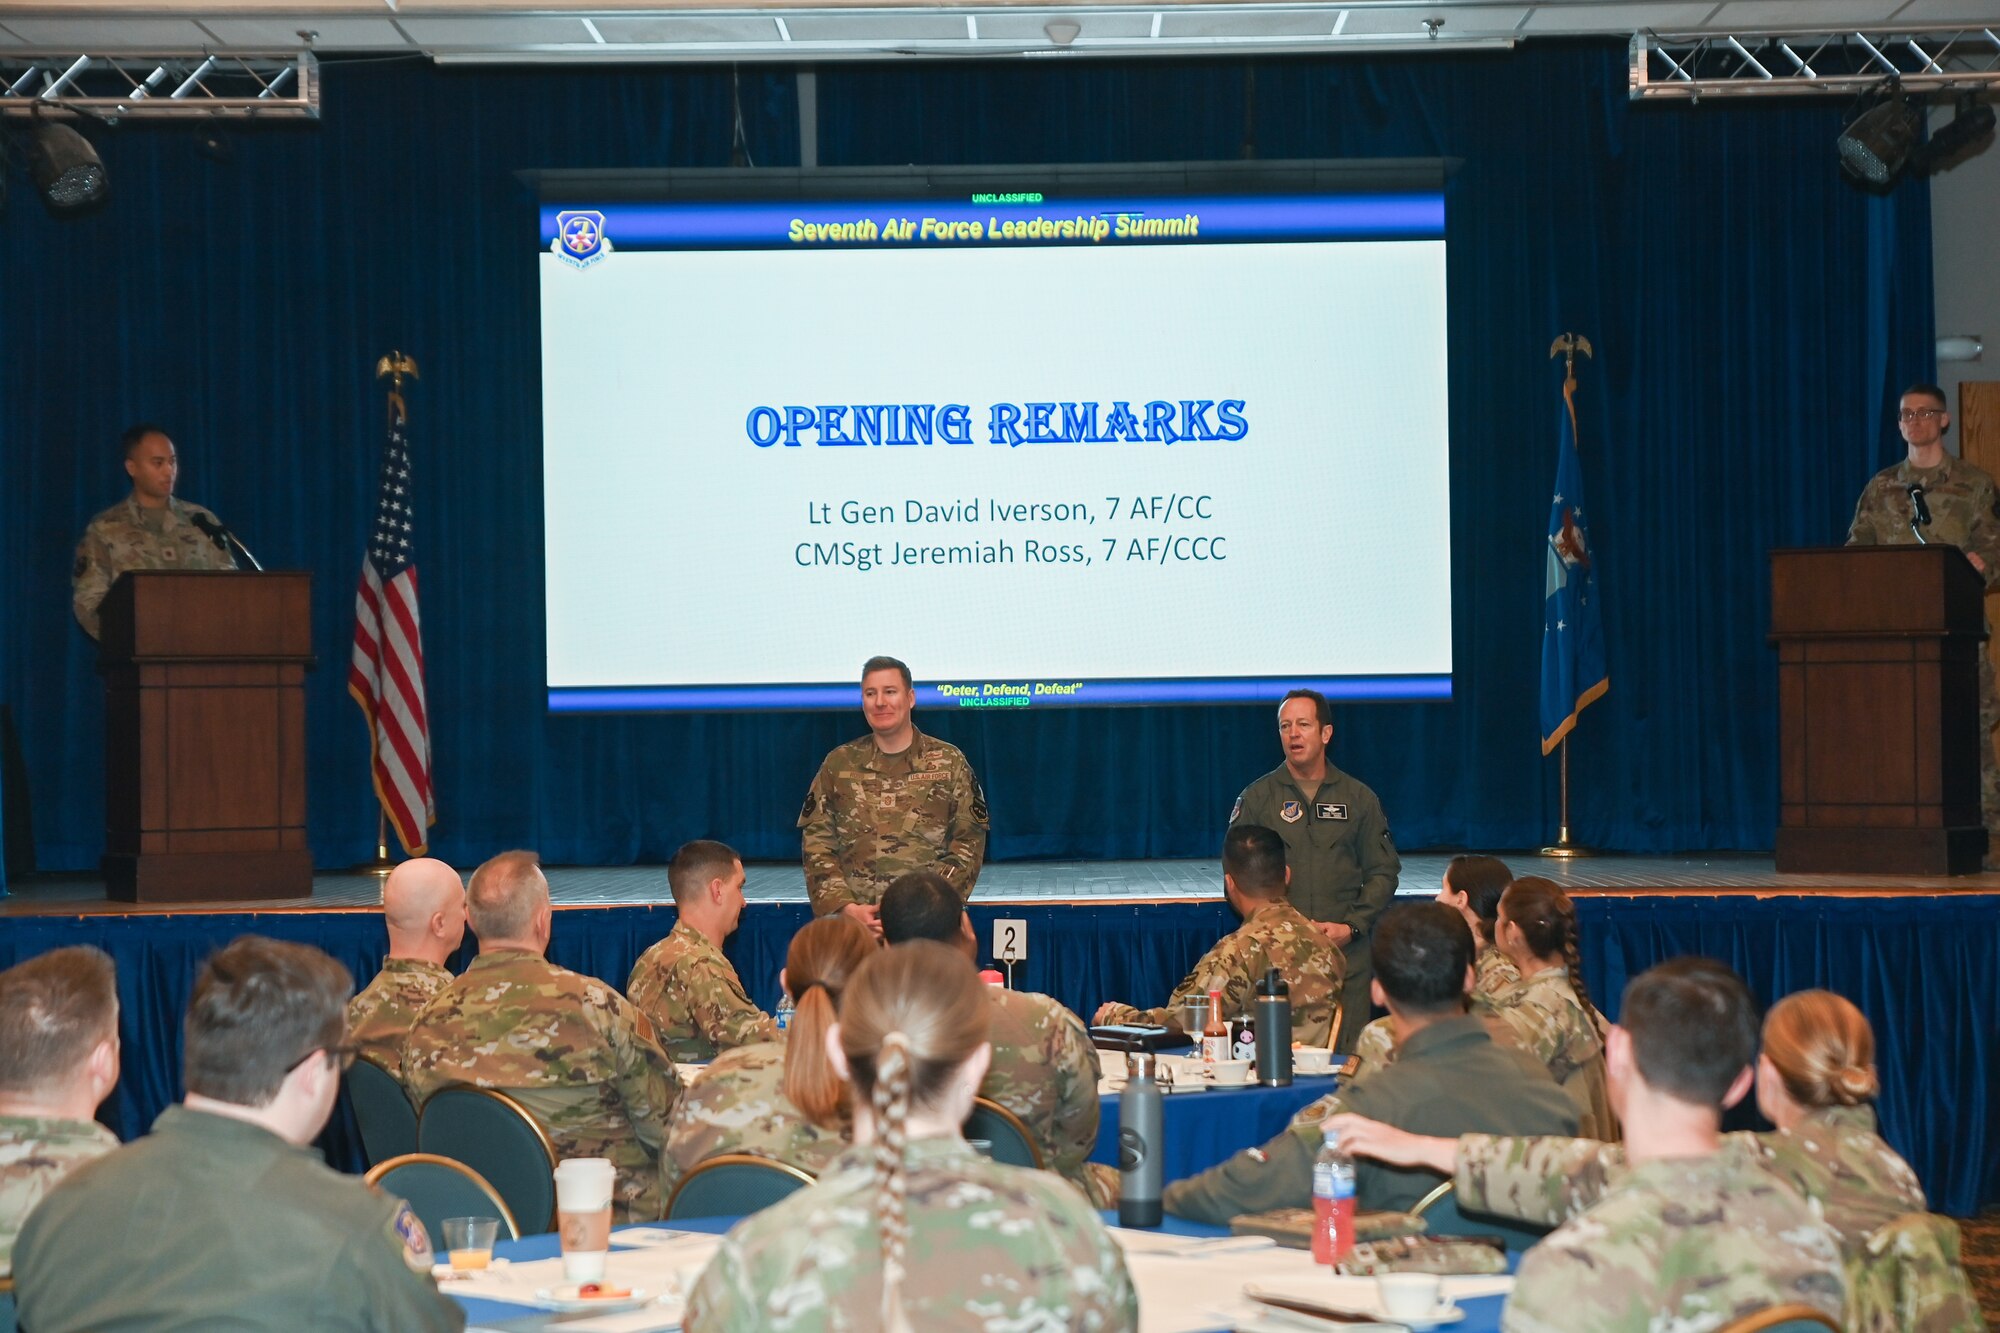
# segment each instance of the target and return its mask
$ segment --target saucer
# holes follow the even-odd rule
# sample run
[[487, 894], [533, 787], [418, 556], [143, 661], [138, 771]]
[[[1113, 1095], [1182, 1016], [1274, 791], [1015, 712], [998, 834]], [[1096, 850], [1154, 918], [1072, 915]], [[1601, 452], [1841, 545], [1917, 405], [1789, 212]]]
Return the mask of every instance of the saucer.
[[534, 1294], [537, 1302], [557, 1312], [602, 1311], [607, 1312], [631, 1310], [645, 1305], [654, 1298], [646, 1288], [632, 1287], [627, 1295], [614, 1297], [584, 1297], [579, 1295], [580, 1285], [572, 1283], [552, 1288], [540, 1288]]

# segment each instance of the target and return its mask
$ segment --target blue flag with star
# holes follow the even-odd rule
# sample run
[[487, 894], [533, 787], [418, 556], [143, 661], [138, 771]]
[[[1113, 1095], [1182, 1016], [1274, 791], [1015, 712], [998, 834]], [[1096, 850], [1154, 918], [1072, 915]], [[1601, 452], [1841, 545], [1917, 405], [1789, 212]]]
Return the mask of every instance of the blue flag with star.
[[1540, 724], [1543, 754], [1549, 754], [1571, 730], [1582, 710], [1607, 692], [1608, 681], [1595, 553], [1589, 541], [1574, 409], [1575, 379], [1566, 372], [1559, 428], [1559, 454], [1546, 543], [1545, 610], [1540, 697]]

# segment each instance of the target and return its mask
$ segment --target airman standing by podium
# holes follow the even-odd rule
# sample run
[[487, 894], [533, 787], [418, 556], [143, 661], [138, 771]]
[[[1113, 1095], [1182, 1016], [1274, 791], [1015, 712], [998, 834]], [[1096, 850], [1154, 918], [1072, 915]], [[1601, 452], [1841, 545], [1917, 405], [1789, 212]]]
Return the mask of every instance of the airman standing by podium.
[[179, 464], [173, 442], [157, 425], [143, 424], [127, 429], [122, 438], [124, 469], [133, 482], [130, 496], [94, 517], [78, 545], [73, 571], [73, 610], [80, 624], [94, 640], [100, 635], [98, 607], [118, 576], [132, 569], [226, 570], [238, 567], [224, 542], [199, 526], [204, 521], [215, 533], [222, 530], [214, 515], [204, 507], [173, 497]]

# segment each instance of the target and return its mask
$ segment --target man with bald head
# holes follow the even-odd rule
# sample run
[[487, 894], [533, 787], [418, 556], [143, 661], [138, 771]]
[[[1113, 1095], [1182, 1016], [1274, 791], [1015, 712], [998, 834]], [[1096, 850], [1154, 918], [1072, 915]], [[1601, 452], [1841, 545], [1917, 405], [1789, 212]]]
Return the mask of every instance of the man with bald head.
[[349, 1038], [359, 1054], [400, 1077], [401, 1047], [418, 1014], [453, 980], [447, 965], [461, 947], [466, 927], [465, 893], [457, 872], [441, 860], [419, 857], [396, 866], [383, 885], [383, 908], [390, 949], [377, 976], [348, 1005]]
[[402, 1050], [404, 1084], [418, 1103], [449, 1083], [464, 1083], [502, 1091], [522, 1102], [549, 1132], [560, 1158], [605, 1157], [617, 1171], [613, 1210], [619, 1222], [656, 1220], [661, 1212], [658, 1157], [664, 1126], [681, 1091], [679, 1078], [646, 1016], [609, 985], [546, 961], [553, 919], [548, 887], [534, 852], [512, 850], [493, 857], [472, 873], [466, 907], [481, 949], [464, 974], [445, 987], [417, 1018]]

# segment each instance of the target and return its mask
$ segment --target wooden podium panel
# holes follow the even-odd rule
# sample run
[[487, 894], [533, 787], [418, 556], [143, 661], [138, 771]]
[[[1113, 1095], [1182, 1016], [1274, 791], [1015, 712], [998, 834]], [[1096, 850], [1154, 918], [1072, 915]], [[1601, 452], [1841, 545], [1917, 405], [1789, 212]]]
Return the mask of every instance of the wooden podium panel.
[[1983, 582], [1956, 547], [1896, 546], [1772, 552], [1772, 641], [1779, 650], [1780, 812], [1776, 838], [1777, 870], [1788, 873], [1960, 874], [1978, 871], [1987, 845], [1980, 811], [1978, 735], [1978, 659], [1984, 648]]
[[111, 896], [130, 901], [234, 900], [309, 896], [313, 861], [305, 837], [304, 673], [314, 664], [310, 652], [310, 574], [134, 570], [115, 582], [101, 609], [100, 669], [106, 688], [106, 850], [103, 866]]

